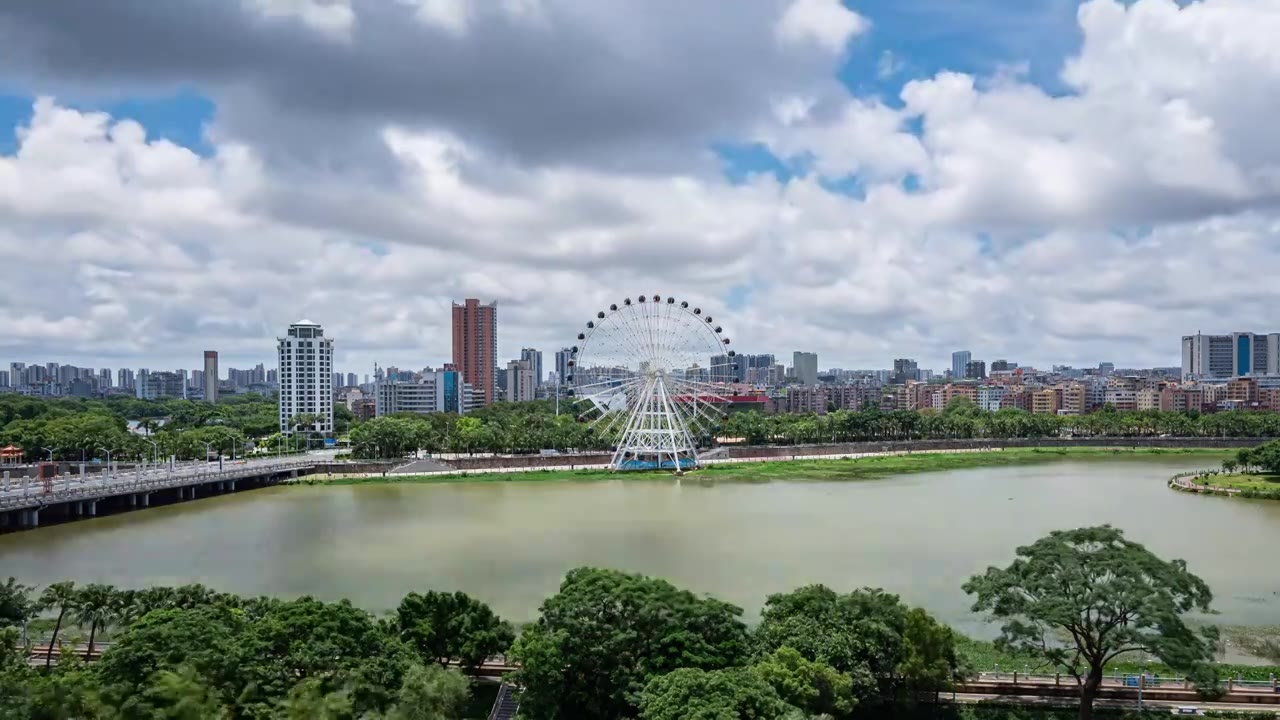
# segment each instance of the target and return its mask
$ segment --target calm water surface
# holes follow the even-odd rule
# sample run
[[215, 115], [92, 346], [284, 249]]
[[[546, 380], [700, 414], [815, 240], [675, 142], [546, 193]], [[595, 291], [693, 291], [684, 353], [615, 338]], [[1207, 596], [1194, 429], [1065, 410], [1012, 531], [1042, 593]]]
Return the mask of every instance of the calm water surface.
[[1280, 544], [1280, 503], [1194, 496], [1170, 491], [1163, 484], [1172, 473], [1204, 465], [1204, 461], [1118, 460], [994, 468], [911, 475], [880, 481], [703, 485], [662, 481], [280, 487], [0, 536], [0, 574], [40, 585], [67, 578], [131, 587], [198, 582], [238, 593], [343, 598], [374, 611], [390, 609], [410, 590], [461, 589], [490, 602], [504, 616], [517, 621], [530, 619], [567, 570], [587, 564], [647, 573], [739, 604], [754, 616], [768, 594], [819, 581], [839, 589], [885, 587], [967, 632], [983, 632], [959, 585], [991, 564], [1008, 564], [1017, 545], [1032, 542], [1050, 530], [1110, 522], [1163, 556], [1182, 558], [1214, 588], [1221, 624], [1280, 625], [1280, 579], [1269, 556]]

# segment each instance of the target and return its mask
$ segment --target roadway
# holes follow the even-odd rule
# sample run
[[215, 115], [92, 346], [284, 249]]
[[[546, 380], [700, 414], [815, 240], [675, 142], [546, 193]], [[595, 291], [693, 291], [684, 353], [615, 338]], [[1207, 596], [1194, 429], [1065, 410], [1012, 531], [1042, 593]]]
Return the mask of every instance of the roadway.
[[221, 462], [189, 462], [155, 465], [139, 465], [122, 472], [113, 470], [81, 474], [74, 472], [62, 474], [52, 479], [50, 492], [45, 492], [43, 482], [37, 478], [10, 478], [5, 482], [0, 481], [0, 511], [34, 508], [62, 502], [97, 499], [130, 493], [201, 484], [296, 470], [312, 467], [319, 462], [332, 462], [336, 449], [291, 456], [266, 456], [232, 460], [224, 458]]

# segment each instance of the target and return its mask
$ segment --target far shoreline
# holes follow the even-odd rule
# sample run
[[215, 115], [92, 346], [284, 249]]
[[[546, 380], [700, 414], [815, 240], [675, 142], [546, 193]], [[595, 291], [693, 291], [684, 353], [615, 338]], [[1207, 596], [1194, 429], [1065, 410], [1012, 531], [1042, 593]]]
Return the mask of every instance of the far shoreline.
[[1231, 456], [1235, 450], [1220, 448], [1160, 448], [1121, 446], [1089, 446], [1041, 448], [998, 448], [963, 450], [896, 451], [864, 454], [845, 458], [809, 459], [755, 459], [730, 462], [714, 461], [703, 468], [678, 476], [669, 471], [635, 471], [615, 472], [599, 467], [580, 469], [567, 468], [465, 471], [419, 475], [365, 474], [354, 476], [309, 475], [298, 479], [293, 485], [443, 484], [511, 482], [564, 482], [645, 481], [679, 479], [702, 482], [853, 481], [881, 479], [895, 475], [1014, 465], [1027, 465], [1066, 460], [1126, 460], [1160, 458], [1191, 458], [1220, 461]]

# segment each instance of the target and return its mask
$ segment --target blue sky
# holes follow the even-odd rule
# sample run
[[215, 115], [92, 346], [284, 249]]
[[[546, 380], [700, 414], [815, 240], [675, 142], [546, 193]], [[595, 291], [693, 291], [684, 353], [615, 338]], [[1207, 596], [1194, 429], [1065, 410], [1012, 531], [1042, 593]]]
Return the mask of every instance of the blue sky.
[[[187, 90], [169, 96], [141, 97], [109, 101], [95, 101], [91, 99], [57, 98], [60, 104], [83, 110], [105, 111], [117, 119], [132, 119], [145, 126], [151, 138], [163, 138], [205, 155], [210, 149], [203, 136], [205, 125], [213, 119], [216, 109], [213, 101], [193, 90]], [[34, 96], [10, 92], [0, 94], [0, 127], [5, 129], [0, 135], [0, 154], [12, 154], [16, 147], [15, 129], [28, 123], [31, 115]]]
[[[844, 2], [871, 22], [871, 30], [851, 42], [837, 77], [853, 95], [879, 97], [887, 104], [898, 107], [901, 88], [912, 79], [928, 77], [946, 69], [986, 78], [1002, 71], [1025, 71], [1025, 79], [1055, 95], [1066, 91], [1059, 76], [1064, 59], [1078, 49], [1081, 40], [1076, 17], [1078, 0], [873, 0], [861, 3]], [[738, 183], [754, 173], [772, 173], [782, 181], [805, 170], [804, 159], [778, 159], [759, 145], [727, 142], [715, 145], [729, 179]], [[845, 178], [828, 185], [835, 189], [846, 188], [856, 195], [860, 187], [855, 179]]]

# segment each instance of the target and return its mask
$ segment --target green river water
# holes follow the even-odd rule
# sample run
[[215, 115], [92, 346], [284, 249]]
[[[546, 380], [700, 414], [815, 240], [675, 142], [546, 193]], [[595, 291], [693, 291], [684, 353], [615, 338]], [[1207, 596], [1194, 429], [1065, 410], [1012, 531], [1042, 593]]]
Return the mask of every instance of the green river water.
[[345, 598], [373, 611], [390, 610], [407, 591], [460, 589], [484, 599], [511, 621], [529, 621], [568, 569], [587, 564], [652, 574], [741, 605], [753, 618], [768, 594], [819, 581], [841, 590], [873, 585], [898, 593], [966, 633], [989, 634], [959, 587], [968, 576], [1012, 559], [1014, 549], [1052, 530], [1109, 522], [1166, 558], [1181, 557], [1214, 588], [1219, 624], [1280, 625], [1280, 580], [1269, 554], [1280, 545], [1280, 503], [1197, 496], [1167, 490], [1164, 483], [1171, 474], [1207, 464], [1203, 461], [1172, 458], [1084, 461], [928, 473], [857, 482], [698, 483], [651, 480], [586, 483], [536, 482], [278, 487], [0, 536], [0, 575], [39, 585], [63, 579], [106, 582], [122, 587], [199, 582], [234, 593]]

